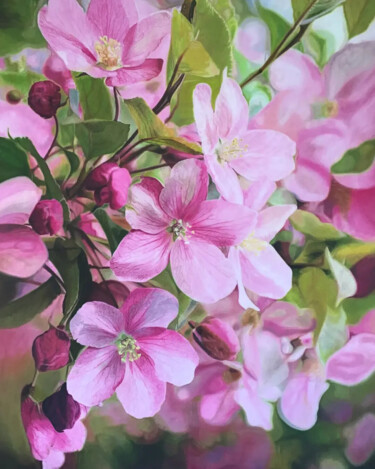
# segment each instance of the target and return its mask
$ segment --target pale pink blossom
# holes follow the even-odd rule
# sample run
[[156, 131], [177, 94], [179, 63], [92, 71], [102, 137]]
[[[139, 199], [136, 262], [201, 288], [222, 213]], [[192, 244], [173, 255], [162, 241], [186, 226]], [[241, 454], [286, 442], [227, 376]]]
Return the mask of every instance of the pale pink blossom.
[[99, 405], [115, 392], [127, 413], [137, 418], [149, 417], [157, 413], [165, 399], [166, 381], [180, 387], [192, 381], [198, 358], [194, 350], [186, 339], [177, 332], [167, 329], [168, 324], [176, 317], [178, 310], [178, 301], [169, 293], [160, 289], [136, 289], [129, 295], [120, 310], [105, 303], [97, 302], [86, 303], [77, 313], [69, 324], [73, 338], [87, 347], [78, 357], [68, 377], [67, 384], [68, 392], [79, 402], [87, 406]]

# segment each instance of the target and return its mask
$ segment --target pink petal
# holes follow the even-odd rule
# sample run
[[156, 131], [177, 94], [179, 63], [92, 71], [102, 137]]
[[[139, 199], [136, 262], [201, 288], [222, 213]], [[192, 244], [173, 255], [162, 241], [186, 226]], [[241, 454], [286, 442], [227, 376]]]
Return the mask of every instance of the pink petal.
[[0, 272], [13, 276], [21, 278], [26, 278], [31, 276], [43, 267], [48, 258], [48, 252], [46, 246], [38, 235], [28, 227], [19, 225], [0, 225]]
[[135, 230], [130, 232], [120, 243], [111, 260], [110, 265], [115, 274], [123, 280], [142, 282], [146, 281], [156, 276], [167, 266], [172, 242], [170, 234], [165, 231], [154, 235]]
[[266, 181], [262, 180], [253, 182], [248, 189], [244, 191], [244, 203], [247, 207], [258, 211], [262, 209], [276, 189], [277, 187], [275, 182], [271, 181]]
[[235, 203], [242, 204], [243, 200], [243, 194], [238, 177], [234, 170], [226, 162], [222, 163], [219, 163], [216, 155], [205, 155], [204, 159], [207, 169], [215, 184], [217, 189], [225, 200]]
[[177, 220], [190, 216], [196, 212], [197, 208], [202, 201], [206, 199], [208, 187], [208, 176], [206, 168], [203, 162], [193, 159], [180, 161], [173, 167], [169, 178], [160, 194], [160, 204], [164, 211], [171, 217]]
[[370, 168], [363, 172], [354, 174], [334, 175], [334, 179], [344, 186], [350, 188], [359, 190], [362, 189], [369, 189], [375, 187], [375, 161]]
[[161, 381], [165, 381], [173, 384], [177, 386], [183, 386], [193, 381], [195, 369], [199, 362], [198, 356], [189, 342], [180, 334], [171, 330], [165, 330], [161, 328], [150, 328], [143, 331], [141, 336], [137, 334], [135, 336], [142, 352], [143, 351], [153, 359], [156, 375]]
[[104, 347], [112, 344], [117, 337], [124, 329], [124, 321], [123, 314], [117, 309], [106, 303], [95, 301], [86, 303], [81, 307], [70, 322], [70, 331], [74, 339], [82, 345], [98, 348]]
[[123, 379], [125, 370], [125, 366], [118, 353], [116, 346], [110, 346], [99, 349], [89, 347], [80, 354], [68, 376], [67, 383], [67, 390], [76, 401], [84, 405], [89, 406], [99, 405], [105, 400], [111, 397]]
[[136, 14], [136, 9], [132, 2], [125, 2], [122, 0], [108, 0], [104, 2], [101, 0], [91, 0], [87, 12], [87, 19], [94, 25], [99, 34], [98, 37], [106, 36], [110, 39], [115, 39], [124, 47], [124, 41], [130, 26], [130, 22], [128, 16], [128, 11], [134, 9]]
[[141, 20], [131, 27], [126, 38], [126, 46], [123, 50], [122, 61], [127, 66], [139, 65], [145, 61], [150, 55], [160, 44], [165, 36], [170, 33], [171, 23], [171, 15], [167, 12], [157, 12]]
[[374, 451], [375, 445], [375, 415], [371, 413], [366, 413], [357, 421], [344, 430], [344, 436], [348, 439], [348, 444], [345, 453], [350, 462], [356, 466], [361, 466], [370, 458]]
[[40, 199], [42, 192], [28, 177], [19, 176], [0, 183], [0, 224], [8, 223], [13, 224], [23, 224], [27, 222], [35, 206]]
[[230, 140], [243, 134], [247, 128], [249, 117], [249, 110], [247, 102], [238, 83], [234, 80], [224, 76], [219, 94], [216, 100], [215, 107], [215, 120], [218, 131], [219, 137], [223, 139]]
[[239, 174], [250, 180], [259, 180], [261, 179], [275, 181], [281, 180], [292, 172], [294, 168], [294, 156], [296, 149], [295, 143], [288, 137], [280, 132], [269, 130], [252, 130], [241, 136], [245, 144], [249, 146], [244, 151], [244, 156], [234, 159], [230, 162], [230, 166]]
[[174, 296], [165, 290], [154, 288], [139, 288], [132, 291], [120, 309], [123, 314], [125, 319], [125, 328], [128, 333], [133, 333], [143, 328], [158, 327], [162, 327], [166, 328], [177, 315], [178, 311], [178, 301]]
[[240, 253], [238, 248], [232, 247], [229, 251], [228, 259], [229, 259], [232, 265], [234, 271], [237, 284], [238, 292], [238, 302], [241, 307], [245, 309], [251, 308], [256, 310], [260, 310], [251, 300], [248, 295], [245, 289], [243, 282], [241, 266], [240, 261]]
[[231, 265], [222, 252], [215, 246], [196, 239], [190, 239], [189, 244], [179, 239], [174, 243], [171, 254], [171, 267], [173, 276], [177, 285], [185, 294], [198, 301], [206, 303], [213, 303], [226, 296], [235, 288], [235, 279]]
[[366, 379], [375, 371], [375, 335], [367, 333], [362, 333], [351, 338], [346, 345], [332, 355], [329, 359], [326, 366], [327, 379], [337, 382], [344, 385], [352, 385], [357, 384]]
[[189, 221], [192, 225], [191, 229], [196, 237], [202, 240], [210, 242], [220, 247], [234, 245], [239, 243], [254, 229], [257, 218], [257, 213], [241, 205], [228, 202], [221, 200], [209, 200], [201, 203], [198, 208], [197, 211]]
[[45, 469], [60, 469], [63, 465], [65, 461], [65, 456], [63, 452], [51, 450], [47, 458], [43, 459], [43, 463], [42, 468]]
[[200, 416], [211, 425], [226, 425], [236, 413], [240, 410], [239, 406], [234, 399], [234, 393], [232, 389], [227, 388], [222, 391], [212, 394], [207, 394], [202, 397], [199, 408]]
[[265, 329], [270, 331], [279, 337], [298, 337], [314, 329], [316, 322], [310, 310], [304, 309], [305, 310], [300, 310], [294, 305], [290, 303], [282, 301], [276, 301], [264, 311], [261, 316]]
[[261, 296], [276, 299], [282, 298], [290, 289], [292, 285], [292, 271], [271, 245], [267, 244], [263, 249], [255, 252], [242, 249], [240, 251], [240, 259], [242, 270], [243, 280], [245, 287]]
[[53, 450], [61, 451], [65, 453], [74, 452], [82, 450], [86, 440], [87, 435], [87, 431], [85, 425], [81, 421], [77, 421], [73, 428], [69, 429], [57, 434], [53, 446]]
[[141, 230], [147, 233], [157, 233], [165, 229], [168, 225], [170, 220], [168, 218], [161, 208], [159, 202], [159, 197], [163, 186], [156, 178], [144, 177], [141, 182], [132, 186], [129, 195], [129, 205], [132, 207], [126, 211], [126, 218], [133, 229]]
[[117, 389], [117, 396], [127, 413], [136, 418], [144, 418], [153, 416], [159, 411], [165, 399], [166, 393], [166, 384], [158, 379], [156, 375], [154, 365], [151, 359], [144, 354], [137, 360], [126, 364], [125, 376], [123, 381]]
[[154, 59], [150, 58], [145, 60], [142, 64], [126, 67], [121, 68], [112, 74], [107, 73], [108, 77], [106, 80], [106, 84], [109, 86], [122, 86], [129, 85], [143, 81], [148, 81], [154, 78], [159, 75], [162, 69], [163, 64], [163, 60], [159, 59]]
[[214, 116], [214, 112], [212, 106], [212, 92], [210, 86], [207, 84], [198, 84], [193, 93], [193, 103], [195, 120], [198, 132], [202, 142], [202, 147], [205, 154], [211, 154], [218, 142], [218, 131], [216, 122]]
[[258, 216], [257, 224], [254, 233], [254, 237], [270, 242], [276, 235], [284, 226], [289, 217], [294, 213], [297, 208], [295, 205], [278, 205], [276, 206], [268, 207], [260, 212]]
[[256, 393], [250, 388], [242, 387], [236, 391], [235, 396], [236, 401], [243, 409], [245, 411], [246, 419], [249, 425], [262, 428], [268, 431], [273, 428], [272, 417], [273, 419], [273, 406], [269, 403], [259, 398]]

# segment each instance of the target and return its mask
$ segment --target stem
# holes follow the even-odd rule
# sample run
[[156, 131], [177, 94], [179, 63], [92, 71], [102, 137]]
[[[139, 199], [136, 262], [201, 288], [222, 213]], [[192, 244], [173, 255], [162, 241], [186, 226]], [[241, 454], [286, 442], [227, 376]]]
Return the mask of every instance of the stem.
[[163, 164], [156, 165], [149, 167], [132, 171], [131, 170], [131, 174], [134, 174], [139, 173], [156, 169], [169, 166], [167, 163], [163, 163]]
[[[295, 44], [295, 37], [287, 46], [286, 44], [288, 40], [297, 29], [300, 25], [300, 24], [318, 0], [312, 0], [310, 3], [297, 19], [290, 30], [286, 34], [267, 60], [259, 69], [254, 72], [246, 79], [242, 82], [240, 86], [243, 87], [245, 86], [255, 78], [264, 72], [273, 61], [277, 58], [283, 53]], [[304, 29], [303, 34], [307, 28], [300, 27]], [[298, 33], [296, 37], [300, 35]]]
[[39, 376], [39, 372], [36, 368], [35, 371], [33, 379], [31, 385], [32, 388], [34, 388], [38, 377]]
[[125, 165], [129, 163], [135, 159], [139, 156], [146, 151], [157, 152], [155, 151], [159, 149], [159, 147], [152, 144], [148, 145], [147, 145], [136, 151], [130, 154], [125, 160], [121, 162], [121, 166], [123, 167]]
[[58, 135], [59, 130], [59, 126], [58, 121], [56, 115], [54, 115], [55, 127], [55, 135], [50, 147], [49, 148], [44, 158], [44, 160], [46, 160], [51, 156], [51, 152], [56, 143]]
[[114, 121], [118, 121], [120, 111], [119, 94], [119, 93], [116, 86], [115, 87], [114, 85], [113, 90], [115, 105], [115, 112]]

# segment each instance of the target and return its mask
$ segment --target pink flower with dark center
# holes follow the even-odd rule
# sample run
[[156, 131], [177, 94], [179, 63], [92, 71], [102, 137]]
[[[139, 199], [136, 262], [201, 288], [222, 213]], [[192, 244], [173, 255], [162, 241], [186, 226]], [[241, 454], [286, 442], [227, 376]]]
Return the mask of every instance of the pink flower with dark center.
[[206, 200], [208, 188], [208, 176], [205, 164], [197, 160], [185, 160], [175, 165], [164, 187], [158, 180], [147, 177], [131, 188], [129, 206], [126, 217], [133, 229], [120, 243], [111, 261], [111, 266], [117, 276], [128, 281], [144, 282], [156, 276], [170, 263], [175, 282], [182, 291], [195, 300], [212, 303], [229, 294], [235, 288], [235, 278], [231, 265], [220, 248], [234, 245], [242, 241], [252, 229], [256, 221], [256, 213], [248, 208], [221, 200]]
[[188, 341], [180, 334], [166, 327], [176, 317], [178, 310], [178, 302], [170, 293], [157, 289], [141, 288], [132, 292], [119, 310], [105, 303], [97, 302], [86, 303], [76, 314], [70, 324], [71, 333], [76, 341], [88, 347], [79, 355], [68, 377], [67, 384], [68, 391], [76, 401], [88, 406], [98, 405], [108, 398], [116, 391], [117, 396], [127, 413], [137, 418], [149, 417], [157, 413], [165, 399], [167, 381], [179, 387], [192, 381], [198, 361], [198, 356]]

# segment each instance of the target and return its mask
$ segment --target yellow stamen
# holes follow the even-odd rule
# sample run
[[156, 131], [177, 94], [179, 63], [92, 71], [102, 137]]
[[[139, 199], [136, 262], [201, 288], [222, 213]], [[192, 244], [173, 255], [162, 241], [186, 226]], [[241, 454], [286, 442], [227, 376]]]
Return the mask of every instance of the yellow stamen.
[[98, 57], [98, 64], [104, 68], [109, 70], [113, 70], [121, 67], [121, 45], [117, 40], [106, 37], [108, 36], [103, 36], [99, 38], [100, 40], [95, 43], [95, 49], [97, 53]]

